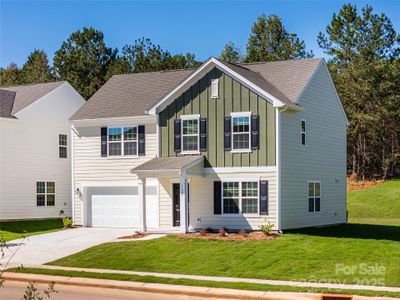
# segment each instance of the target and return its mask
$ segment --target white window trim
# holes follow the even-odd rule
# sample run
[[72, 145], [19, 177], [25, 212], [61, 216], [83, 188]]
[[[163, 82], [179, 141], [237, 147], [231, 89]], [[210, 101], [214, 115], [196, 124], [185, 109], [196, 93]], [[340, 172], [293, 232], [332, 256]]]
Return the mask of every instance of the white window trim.
[[[234, 217], [238, 216], [249, 217], [260, 217], [260, 207], [259, 200], [260, 186], [259, 179], [250, 178], [248, 179], [228, 179], [221, 181], [221, 216], [228, 217]], [[229, 183], [231, 182], [238, 182], [239, 184], [239, 191], [238, 197], [234, 197], [239, 199], [239, 212], [237, 213], [224, 213], [224, 198], [223, 189], [224, 183]], [[244, 182], [256, 182], [257, 184], [257, 196], [249, 197], [243, 197], [246, 198], [256, 198], [257, 200], [257, 213], [242, 213], [242, 183]]]
[[[185, 155], [196, 154], [200, 154], [200, 114], [194, 114], [190, 115], [182, 115], [180, 116], [181, 124], [181, 150], [180, 154]], [[198, 150], [189, 150], [184, 151], [183, 148], [183, 136], [184, 138], [183, 129], [183, 121], [186, 120], [197, 120], [197, 134], [189, 134], [185, 134], [185, 136], [195, 136], [197, 135], [197, 142]]]
[[[40, 181], [36, 181], [36, 187], [35, 185], [36, 191], [36, 196], [41, 195], [45, 196], [44, 197], [44, 205], [41, 206], [37, 205], [37, 196], [36, 199], [36, 207], [55, 207], [56, 195], [56, 183], [55, 181], [51, 181], [39, 180]], [[38, 193], [37, 190], [37, 183], [40, 183], [38, 182], [43, 182], [44, 184], [44, 192], [42, 193]], [[49, 182], [54, 183], [54, 193], [49, 193], [47, 187], [47, 183]], [[54, 205], [48, 205], [47, 198], [48, 195], [54, 195]]]
[[[59, 141], [58, 140], [59, 148], [59, 152], [58, 154], [59, 158], [66, 159], [68, 158], [68, 135], [63, 133], [61, 133], [58, 135]], [[65, 136], [66, 138], [66, 145], [61, 145], [60, 140], [60, 136]], [[65, 148], [66, 157], [60, 157], [60, 148]]]
[[[307, 142], [307, 136], [306, 132], [307, 128], [307, 123], [305, 119], [301, 119], [300, 126], [300, 143], [302, 146], [306, 146]], [[302, 141], [302, 137], [304, 133], [305, 140], [304, 138], [305, 143], [303, 145]], [[303, 131], [302, 125], [303, 121], [305, 125], [305, 130]]]
[[[321, 181], [317, 181], [313, 180], [315, 181], [307, 181], [307, 211], [310, 213], [320, 213], [321, 211], [322, 190], [322, 186]], [[319, 194], [320, 202], [320, 210], [318, 211], [315, 210], [315, 198], [318, 198], [315, 195], [315, 183], [319, 183], [320, 187], [320, 196]], [[309, 200], [310, 198], [314, 199], [314, 209], [313, 211], [309, 211], [309, 207], [308, 209], [309, 204]], [[314, 184], [314, 194], [313, 196], [309, 196], [309, 184], [312, 183]]]
[[[231, 151], [229, 152], [234, 153], [250, 153], [252, 152], [251, 145], [251, 117], [252, 113], [250, 112], [233, 112], [230, 114], [231, 118]], [[249, 148], [247, 149], [234, 149], [234, 144], [233, 139], [234, 135], [233, 126], [233, 118], [237, 118], [235, 117], [248, 117], [249, 119], [249, 130], [248, 134], [249, 138]], [[237, 133], [240, 134], [244, 134], [242, 133]]]
[[[138, 157], [138, 150], [139, 152], [138, 145], [139, 147], [138, 125], [125, 125], [123, 126], [111, 126], [107, 127], [107, 158], [111, 159], [120, 158], [134, 158]], [[128, 128], [129, 127], [135, 127], [136, 129], [136, 141], [132, 140], [128, 140], [127, 142], [136, 142], [136, 154], [130, 155], [124, 155], [124, 141], [125, 143], [124, 136], [124, 128]], [[114, 129], [115, 128], [120, 128], [121, 130], [121, 140], [119, 141], [109, 141], [109, 133], [110, 129]], [[121, 155], [110, 155], [109, 144], [112, 143], [121, 143]]]

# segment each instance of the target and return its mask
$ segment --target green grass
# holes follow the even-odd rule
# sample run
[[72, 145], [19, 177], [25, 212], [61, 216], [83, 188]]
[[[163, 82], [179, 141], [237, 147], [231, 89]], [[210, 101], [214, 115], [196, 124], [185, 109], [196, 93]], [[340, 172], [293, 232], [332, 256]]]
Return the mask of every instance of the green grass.
[[352, 223], [375, 224], [388, 225], [400, 225], [400, 179], [387, 181], [372, 188], [361, 190], [352, 191], [348, 193], [348, 199], [349, 221]]
[[4, 221], [0, 222], [0, 235], [5, 241], [9, 241], [23, 237], [28, 236], [45, 233], [56, 231], [63, 229], [63, 224], [62, 219], [46, 219], [44, 220], [36, 220], [14, 221]]
[[89, 272], [69, 271], [23, 268], [25, 269], [11, 269], [6, 271], [15, 272], [21, 272], [25, 273], [72, 277], [89, 278], [106, 279], [126, 281], [131, 281], [149, 283], [158, 283], [180, 285], [209, 287], [239, 289], [244, 290], [267, 291], [301, 292], [322, 293], [333, 293], [350, 294], [364, 296], [395, 297], [400, 298], [400, 293], [394, 292], [367, 291], [363, 290], [349, 290], [337, 289], [315, 288], [302, 287], [284, 286], [279, 286], [248, 283], [235, 283], [223, 282], [205, 281], [185, 279], [178, 279], [148, 276], [129, 275], [121, 274], [109, 274]]
[[[92, 268], [188, 274], [218, 276], [309, 281], [317, 279], [338, 280], [342, 283], [352, 283], [377, 284], [376, 279], [383, 280], [385, 285], [392, 286], [400, 286], [400, 227], [392, 226], [366, 225], [345, 225], [329, 228], [300, 230], [285, 234], [278, 239], [267, 241], [248, 241], [244, 242], [208, 241], [197, 239], [190, 240], [182, 239], [172, 236], [153, 240], [103, 244], [62, 259], [49, 263], [53, 265]], [[362, 264], [377, 265], [385, 267], [385, 274], [380, 275], [368, 274], [348, 274], [344, 272], [336, 273], [336, 264], [358, 267]]]

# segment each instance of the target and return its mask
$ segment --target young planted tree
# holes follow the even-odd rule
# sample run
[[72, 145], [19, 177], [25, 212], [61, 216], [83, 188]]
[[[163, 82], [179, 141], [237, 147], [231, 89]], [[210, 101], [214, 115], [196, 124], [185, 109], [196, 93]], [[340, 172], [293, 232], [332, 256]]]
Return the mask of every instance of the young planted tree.
[[332, 56], [329, 66], [335, 84], [346, 111], [350, 123], [348, 131], [348, 169], [350, 174], [359, 179], [392, 177], [400, 175], [400, 99], [399, 76], [400, 72], [399, 53], [399, 36], [395, 31], [391, 22], [385, 14], [376, 15], [370, 6], [365, 6], [359, 14], [355, 5], [345, 4], [338, 14], [334, 14], [331, 22], [326, 29], [326, 34], [320, 33], [317, 41], [324, 52]]
[[41, 83], [48, 82], [53, 80], [53, 78], [46, 53], [42, 50], [35, 50], [31, 52], [22, 68], [22, 79], [24, 83]]
[[295, 33], [289, 33], [283, 25], [282, 21], [278, 16], [274, 15], [267, 16], [263, 14], [257, 20], [254, 24], [251, 30], [251, 34], [248, 41], [247, 48], [247, 52], [245, 60], [247, 62], [258, 62], [277, 61], [312, 57], [314, 53], [306, 51], [306, 47], [304, 41], [300, 40]]
[[79, 30], [71, 34], [69, 38], [63, 43], [60, 49], [56, 51], [53, 62], [54, 71], [58, 79], [67, 80], [83, 97], [87, 99], [105, 83], [106, 78], [109, 67], [116, 59], [117, 50], [107, 47], [104, 41], [104, 36], [102, 32], [91, 27], [89, 28], [84, 27], [81, 31]]

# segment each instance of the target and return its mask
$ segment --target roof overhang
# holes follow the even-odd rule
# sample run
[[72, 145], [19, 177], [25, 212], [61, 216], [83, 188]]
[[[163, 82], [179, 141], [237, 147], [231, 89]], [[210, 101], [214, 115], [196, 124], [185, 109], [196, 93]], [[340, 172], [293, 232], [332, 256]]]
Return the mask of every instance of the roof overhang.
[[[140, 178], [174, 178], [184, 176], [182, 177], [199, 176], [204, 176], [203, 170], [203, 166], [204, 156], [196, 156], [191, 160], [186, 163], [182, 164], [178, 161], [184, 157], [173, 157], [155, 158], [129, 171], [134, 174], [136, 174]], [[175, 159], [177, 161], [176, 166], [172, 166], [168, 163], [168, 167], [163, 167], [162, 163], [158, 164], [157, 161], [168, 160], [172, 163]], [[148, 169], [145, 164], [153, 166]]]
[[168, 105], [172, 101], [181, 94], [189, 87], [194, 84], [197, 80], [216, 67], [220, 70], [233, 78], [269, 102], [275, 107], [290, 106], [296, 107], [296, 104], [286, 104], [250, 81], [246, 78], [236, 72], [213, 57], [211, 57], [202, 65], [163, 97], [154, 105], [146, 113], [153, 115], [158, 113], [167, 107]]
[[153, 115], [144, 115], [142, 116], [136, 116], [118, 117], [104, 118], [90, 119], [70, 120], [68, 121], [70, 125], [74, 125], [75, 127], [98, 126], [110, 126], [127, 125], [125, 124], [134, 125], [153, 124], [157, 121], [157, 116]]

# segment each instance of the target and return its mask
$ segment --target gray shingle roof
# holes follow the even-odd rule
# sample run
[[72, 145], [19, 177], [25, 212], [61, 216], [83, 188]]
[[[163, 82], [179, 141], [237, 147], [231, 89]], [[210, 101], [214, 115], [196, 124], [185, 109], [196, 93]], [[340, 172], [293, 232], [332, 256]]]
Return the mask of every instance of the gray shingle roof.
[[15, 96], [15, 92], [3, 90], [0, 89], [0, 117], [5, 118], [16, 118], [12, 116], [12, 109], [14, 101]]
[[137, 171], [150, 171], [173, 170], [180, 170], [184, 167], [193, 162], [200, 159], [202, 156], [195, 155], [197, 156], [191, 156], [169, 157], [165, 157], [155, 158], [144, 163], [132, 169], [131, 172], [135, 173]]
[[[193, 72], [193, 68], [186, 70], [182, 70], [140, 73], [120, 75], [115, 75], [100, 88], [70, 119], [75, 120], [105, 118], [131, 116], [140, 116], [145, 115], [145, 111], [155, 104], [164, 96]], [[221, 61], [225, 65], [275, 97], [285, 103], [296, 102], [298, 97], [316, 69], [322, 59], [305, 59], [303, 60], [294, 60], [275, 62], [257, 63], [236, 65]]]
[[112, 77], [88, 100], [86, 104], [82, 107], [70, 118], [71, 120], [88, 119], [117, 117], [130, 116], [140, 116], [144, 115], [149, 106], [155, 103], [191, 73], [193, 72], [193, 69], [184, 70], [153, 72], [118, 75]]
[[38, 84], [34, 84], [14, 86], [10, 86], [0, 87], [0, 90], [5, 91], [14, 92], [15, 97], [10, 105], [10, 99], [7, 93], [0, 93], [0, 100], [2, 115], [4, 110], [5, 111], [9, 109], [11, 104], [12, 108], [8, 117], [12, 117], [17, 113], [54, 89], [64, 83], [66, 81], [59, 81], [57, 82], [51, 82]]

